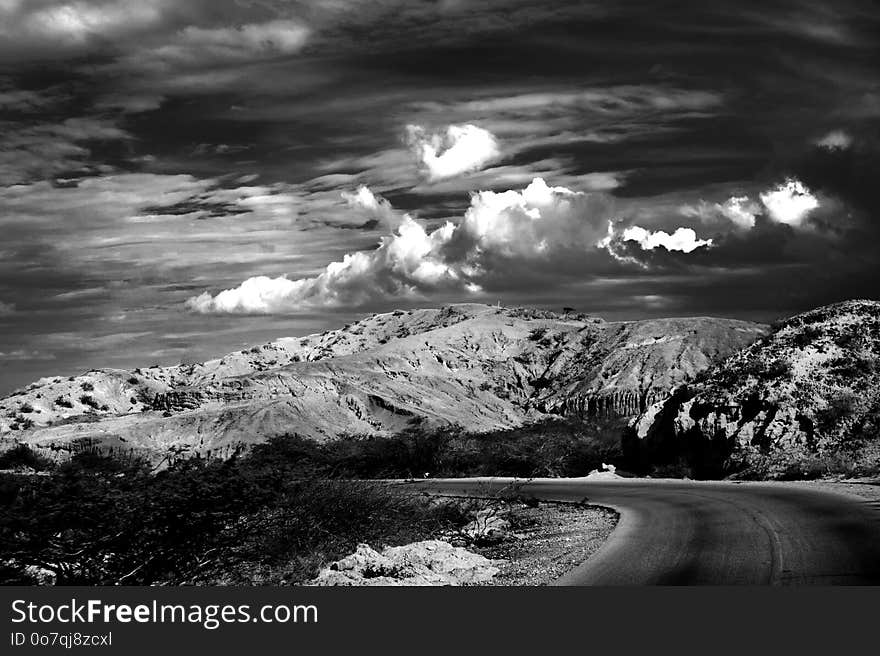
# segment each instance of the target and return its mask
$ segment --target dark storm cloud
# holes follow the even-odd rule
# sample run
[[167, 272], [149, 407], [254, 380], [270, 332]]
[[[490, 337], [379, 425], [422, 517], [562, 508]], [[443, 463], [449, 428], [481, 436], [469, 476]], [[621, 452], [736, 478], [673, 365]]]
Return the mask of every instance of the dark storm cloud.
[[[21, 383], [40, 372], [94, 364], [90, 341], [114, 352], [115, 364], [213, 355], [260, 338], [324, 328], [357, 311], [472, 299], [570, 306], [616, 316], [711, 313], [767, 318], [847, 296], [876, 294], [871, 282], [878, 275], [876, 182], [880, 110], [878, 12], [869, 2], [766, 2], [747, 8], [740, 3], [528, 1], [310, 0], [0, 0], [0, 338], [6, 373]], [[182, 307], [187, 298], [237, 288], [247, 279], [317, 280], [346, 256], [367, 268], [314, 292], [330, 306], [283, 306], [292, 319], [215, 315], [212, 330]], [[486, 226], [466, 218], [478, 191], [520, 195], [535, 179], [605, 199], [607, 207], [557, 211], [543, 228], [520, 221], [519, 209], [493, 212]], [[391, 203], [384, 216], [344, 200], [363, 185]], [[403, 264], [395, 273], [378, 261], [377, 252]], [[449, 128], [481, 139], [456, 141]], [[398, 231], [409, 213], [408, 237]], [[372, 283], [382, 294], [361, 294]]]

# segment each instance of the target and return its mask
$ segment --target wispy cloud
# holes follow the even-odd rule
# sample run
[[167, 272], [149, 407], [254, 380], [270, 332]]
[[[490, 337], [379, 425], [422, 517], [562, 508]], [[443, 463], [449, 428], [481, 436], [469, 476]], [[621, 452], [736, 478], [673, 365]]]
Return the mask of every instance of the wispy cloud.
[[99, 163], [90, 160], [90, 143], [132, 139], [131, 135], [110, 120], [85, 117], [69, 118], [57, 123], [44, 123], [25, 127], [13, 124], [15, 129], [5, 131], [0, 138], [0, 184], [12, 184], [59, 175], [73, 176], [99, 172], [106, 169]]

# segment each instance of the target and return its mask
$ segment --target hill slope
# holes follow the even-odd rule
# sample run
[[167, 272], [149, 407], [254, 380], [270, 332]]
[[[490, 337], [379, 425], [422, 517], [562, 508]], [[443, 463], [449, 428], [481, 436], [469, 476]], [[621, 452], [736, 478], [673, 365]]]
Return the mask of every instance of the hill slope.
[[739, 472], [754, 477], [791, 477], [871, 471], [880, 464], [880, 303], [873, 301], [849, 301], [809, 311], [780, 323], [770, 334], [702, 374], [693, 384], [676, 390], [672, 397], [649, 408], [635, 423], [629, 442], [630, 450], [640, 451], [642, 462], [652, 464], [684, 460], [697, 475], [712, 476]]
[[222, 455], [238, 445], [294, 432], [307, 437], [325, 439], [345, 433], [393, 433], [416, 424], [458, 423], [473, 431], [511, 427], [552, 414], [584, 415], [602, 413], [635, 415], [689, 377], [753, 341], [765, 331], [761, 325], [727, 319], [693, 318], [610, 323], [580, 314], [465, 304], [374, 315], [338, 330], [300, 338], [285, 338], [201, 364], [132, 370], [94, 370], [73, 378], [45, 378], [0, 401], [0, 435], [56, 449], [83, 442], [160, 452], [171, 449]]

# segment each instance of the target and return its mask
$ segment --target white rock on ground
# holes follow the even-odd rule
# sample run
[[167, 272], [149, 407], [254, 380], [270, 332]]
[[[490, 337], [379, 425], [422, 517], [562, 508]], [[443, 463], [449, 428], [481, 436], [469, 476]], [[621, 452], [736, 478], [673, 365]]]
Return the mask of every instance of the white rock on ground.
[[602, 463], [600, 468], [589, 472], [585, 478], [604, 480], [613, 480], [622, 478], [620, 475], [616, 474], [616, 467], [611, 464]]
[[440, 540], [428, 540], [395, 547], [387, 547], [380, 553], [365, 544], [359, 544], [356, 551], [323, 569], [309, 584], [320, 586], [454, 586], [489, 582], [500, 571], [492, 561], [482, 556]]

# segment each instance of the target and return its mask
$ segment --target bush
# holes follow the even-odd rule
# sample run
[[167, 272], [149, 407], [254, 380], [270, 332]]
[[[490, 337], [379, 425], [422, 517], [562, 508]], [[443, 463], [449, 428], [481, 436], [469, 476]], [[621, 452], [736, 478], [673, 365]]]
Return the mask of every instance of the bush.
[[[288, 476], [279, 465], [288, 459], [240, 457], [224, 461], [192, 459], [176, 463], [155, 475], [146, 463], [136, 459], [118, 460], [87, 449], [58, 467], [50, 476], [3, 476], [0, 481], [0, 550], [8, 567], [0, 572], [0, 584], [24, 580], [30, 564], [51, 569], [60, 585], [134, 585], [208, 583], [273, 583], [302, 581], [315, 575], [320, 565], [354, 550], [358, 542], [376, 544], [410, 542], [460, 527], [468, 520], [456, 504], [435, 501], [380, 482], [329, 480]], [[17, 457], [30, 457], [22, 449]]]
[[540, 328], [535, 328], [530, 331], [528, 338], [531, 341], [538, 341], [542, 339], [545, 335], [548, 329], [544, 327], [538, 327]]
[[96, 410], [98, 409], [100, 404], [90, 395], [82, 395], [79, 399], [81, 403], [90, 407]]
[[16, 446], [0, 455], [0, 469], [22, 469], [26, 468], [38, 471], [45, 471], [53, 468], [53, 462], [35, 451], [25, 444], [17, 444]]
[[404, 478], [429, 476], [476, 476], [489, 475], [530, 477], [539, 476], [582, 476], [599, 467], [603, 462], [617, 462], [621, 456], [619, 444], [624, 421], [619, 419], [595, 419], [587, 423], [576, 420], [551, 420], [513, 429], [477, 434], [467, 433], [457, 426], [434, 429], [415, 428], [395, 436], [347, 436], [321, 444], [295, 436], [276, 438], [253, 448], [250, 460], [291, 476], [314, 475], [355, 478]]
[[92, 391], [94, 390], [94, 386], [91, 382], [87, 381], [83, 382], [81, 385], [82, 390], [87, 391]]
[[860, 405], [860, 397], [853, 392], [845, 389], [839, 389], [829, 394], [826, 399], [827, 403], [826, 408], [816, 411], [816, 422], [819, 429], [824, 433], [832, 433], [839, 428], [841, 423], [856, 413]]

